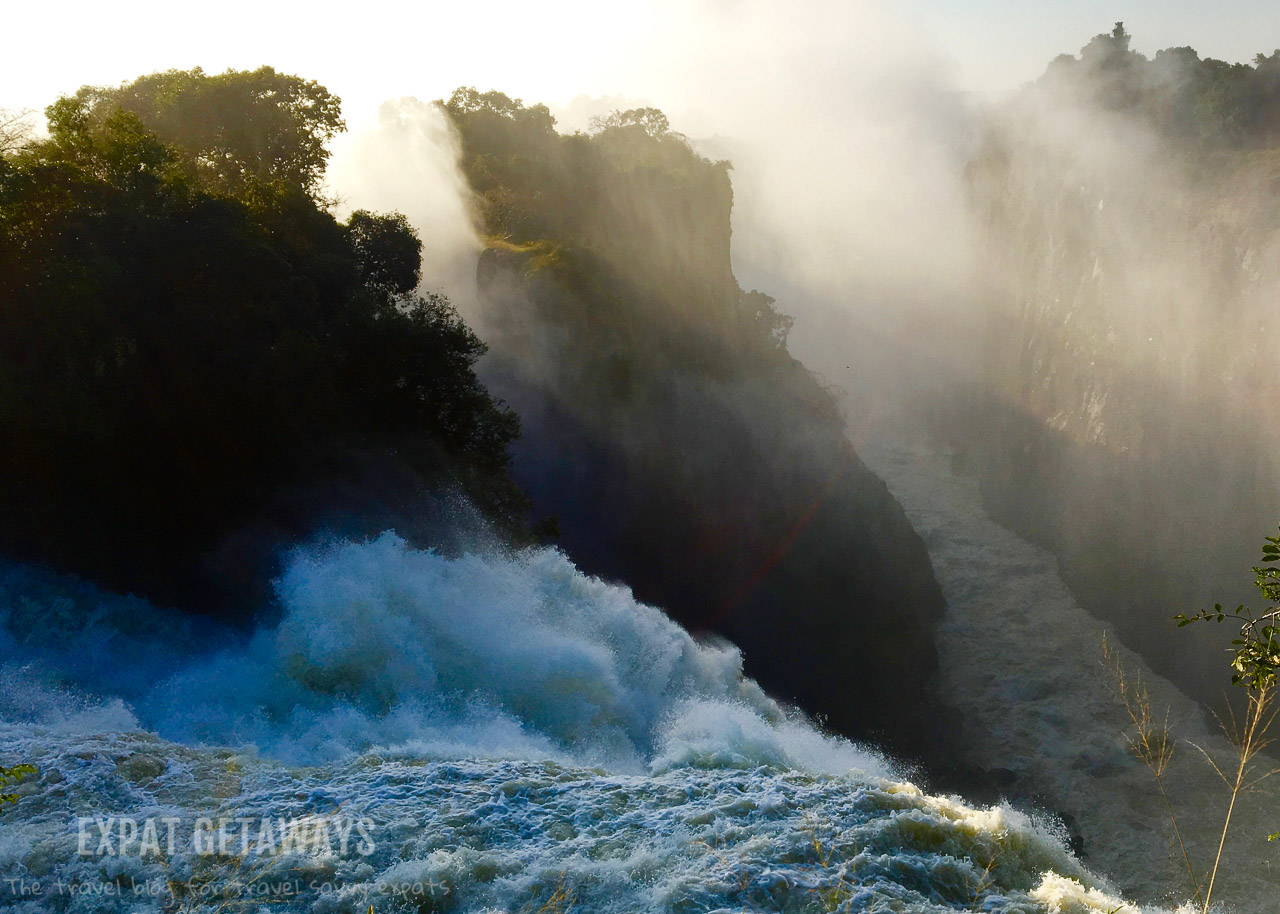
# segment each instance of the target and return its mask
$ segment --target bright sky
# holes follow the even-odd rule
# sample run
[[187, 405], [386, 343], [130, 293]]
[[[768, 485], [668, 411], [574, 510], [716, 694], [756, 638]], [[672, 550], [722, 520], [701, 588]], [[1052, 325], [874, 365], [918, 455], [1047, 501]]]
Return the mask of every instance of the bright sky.
[[956, 61], [963, 87], [984, 92], [999, 91], [1037, 77], [1052, 58], [1061, 53], [1075, 53], [1093, 35], [1110, 29], [1115, 21], [1122, 21], [1134, 38], [1133, 48], [1151, 57], [1159, 48], [1193, 46], [1201, 55], [1236, 62], [1251, 62], [1255, 54], [1280, 49], [1280, 3], [1265, 0], [1039, 0], [898, 0], [898, 9], [925, 27], [935, 44]]
[[[524, 98], [563, 105], [579, 94], [643, 97], [664, 105], [662, 79], [667, 56], [688, 53], [690, 43], [717, 41], [716, 28], [697, 29], [765, 0], [700, 0], [701, 16], [686, 2], [619, 3], [600, 0], [487, 0], [483, 3], [287, 2], [228, 0], [207, 4], [152, 0], [64, 0], [58, 3], [10, 3], [5, 11], [4, 52], [0, 56], [0, 107], [41, 109], [54, 98], [83, 84], [115, 84], [156, 69], [202, 67], [209, 71], [270, 65], [319, 80], [342, 97], [350, 120], [359, 121], [381, 101], [396, 96], [440, 97], [459, 84], [499, 88]], [[1036, 76], [1056, 53], [1076, 51], [1089, 37], [1123, 18], [1142, 52], [1189, 43], [1205, 55], [1240, 61], [1280, 46], [1280, 6], [1272, 0], [1222, 0], [1213, 4], [1188, 0], [898, 0], [878, 5], [905, 20], [946, 59], [961, 88], [1000, 93]], [[782, 6], [790, 20], [829, 43], [827, 17], [795, 1]]]

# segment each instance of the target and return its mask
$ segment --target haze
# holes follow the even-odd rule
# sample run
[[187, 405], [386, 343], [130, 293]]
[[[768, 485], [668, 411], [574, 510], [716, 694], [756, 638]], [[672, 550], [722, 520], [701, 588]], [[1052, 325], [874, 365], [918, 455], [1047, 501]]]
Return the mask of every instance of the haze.
[[[1010, 0], [909, 0], [900, 4], [843, 4], [858, 14], [849, 33], [827, 28], [819, 4], [766, 4], [743, 2], [611, 4], [564, 0], [539, 4], [535, 15], [527, 5], [504, 0], [482, 6], [438, 3], [275, 4], [231, 0], [214, 8], [149, 1], [107, 5], [78, 1], [56, 5], [12, 4], [5, 13], [8, 40], [0, 65], [5, 106], [41, 109], [53, 98], [85, 84], [115, 84], [156, 69], [202, 67], [211, 72], [270, 64], [317, 79], [342, 97], [353, 122], [390, 96], [439, 97], [458, 85], [475, 83], [555, 104], [566, 104], [577, 95], [641, 94], [675, 110], [680, 100], [664, 94], [680, 88], [666, 68], [672, 59], [688, 55], [689, 24], [737, 23], [771, 8], [796, 27], [839, 46], [882, 21], [886, 9], [908, 26], [915, 53], [930, 45], [947, 60], [958, 88], [985, 93], [1007, 91], [1037, 76], [1054, 55], [1075, 48], [1111, 20], [1124, 20], [1138, 38], [1136, 49], [1149, 54], [1160, 48], [1193, 42], [1201, 54], [1231, 61], [1249, 60], [1258, 49], [1280, 43], [1280, 27], [1273, 6], [1260, 0], [1240, 0], [1214, 5], [1186, 2], [1069, 2], [1017, 3]], [[738, 47], [736, 51], [768, 68], [764, 50]]]

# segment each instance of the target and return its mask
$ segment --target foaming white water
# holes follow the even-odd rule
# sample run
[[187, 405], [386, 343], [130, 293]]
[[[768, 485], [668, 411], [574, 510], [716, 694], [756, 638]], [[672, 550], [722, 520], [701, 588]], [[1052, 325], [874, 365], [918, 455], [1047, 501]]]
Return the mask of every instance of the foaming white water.
[[[771, 764], [835, 773], [854, 768], [888, 773], [876, 755], [795, 722], [742, 673], [741, 654], [732, 646], [700, 644], [658, 610], [636, 602], [628, 590], [581, 574], [561, 553], [546, 548], [511, 556], [464, 555], [453, 559], [411, 548], [390, 532], [368, 543], [341, 542], [296, 553], [276, 586], [283, 617], [245, 640], [220, 632], [221, 648], [198, 650], [188, 621], [170, 621], [158, 640], [146, 629], [167, 616], [143, 603], [102, 596], [84, 621], [73, 606], [36, 626], [40, 601], [25, 596], [26, 641], [11, 633], [8, 655], [21, 658], [28, 643], [52, 675], [102, 693], [110, 687], [108, 667], [116, 663], [138, 719], [164, 737], [184, 743], [255, 747], [268, 755], [298, 764], [333, 761], [364, 751], [401, 749], [431, 756], [551, 759], [638, 773], [656, 764]], [[104, 629], [126, 618], [138, 636], [134, 647]], [[93, 647], [101, 637], [113, 648], [109, 657]], [[139, 683], [139, 664], [152, 674]], [[53, 635], [49, 622], [65, 626]]]
[[[986, 517], [975, 481], [952, 474], [946, 460], [927, 449], [883, 441], [859, 447], [864, 459], [886, 481], [926, 543], [949, 608], [937, 634], [945, 690], [964, 716], [970, 764], [1013, 772], [1023, 793], [1070, 817], [1084, 839], [1085, 861], [1110, 875], [1129, 896], [1154, 900], [1187, 899], [1192, 893], [1182, 856], [1176, 849], [1166, 808], [1150, 772], [1128, 750], [1129, 720], [1103, 661], [1101, 646], [1106, 627], [1077, 604], [1059, 575], [1053, 555], [1024, 541]], [[1177, 745], [1165, 778], [1188, 850], [1198, 870], [1211, 866], [1229, 797], [1226, 788], [1196, 747], [1202, 747], [1223, 770], [1234, 771], [1235, 753], [1220, 733], [1208, 726], [1197, 704], [1110, 637], [1129, 674], [1147, 684], [1156, 716], [1166, 714]], [[1280, 778], [1263, 782], [1237, 810], [1215, 899], [1242, 913], [1273, 909], [1280, 890], [1280, 851], [1265, 839], [1279, 825]]]
[[[882, 758], [788, 714], [741, 674], [741, 657], [731, 646], [699, 644], [656, 609], [637, 603], [626, 589], [583, 576], [557, 551], [451, 558], [412, 549], [390, 533], [368, 543], [339, 543], [296, 554], [278, 585], [281, 619], [246, 638], [222, 632], [68, 581], [17, 567], [1, 573], [0, 765], [27, 759], [40, 769], [12, 806], [0, 807], [0, 900], [17, 911], [108, 911], [215, 910], [261, 885], [289, 886], [270, 906], [319, 912], [409, 911], [873, 911], [1130, 912], [1071, 857], [1054, 831], [1005, 806], [981, 810], [900, 783]], [[367, 823], [371, 848], [327, 847], [314, 852], [203, 852], [193, 841], [157, 855], [139, 849], [103, 855], [77, 832], [80, 817], [168, 817], [181, 837], [197, 833], [200, 820], [327, 821], [337, 815]], [[43, 895], [20, 894], [39, 881]]]

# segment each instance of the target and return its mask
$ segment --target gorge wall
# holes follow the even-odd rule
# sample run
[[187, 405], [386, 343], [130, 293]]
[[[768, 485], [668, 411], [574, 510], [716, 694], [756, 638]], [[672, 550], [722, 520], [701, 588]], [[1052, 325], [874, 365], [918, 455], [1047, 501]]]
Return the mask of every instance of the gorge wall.
[[477, 323], [491, 350], [479, 367], [484, 381], [521, 416], [522, 434], [514, 448], [513, 473], [540, 513], [555, 518], [561, 546], [585, 571], [628, 583], [640, 600], [658, 605], [696, 632], [726, 636], [744, 650], [748, 672], [773, 694], [797, 704], [840, 732], [874, 738], [909, 756], [944, 758], [948, 717], [934, 685], [937, 661], [931, 628], [944, 607], [924, 545], [887, 489], [852, 452], [835, 398], [785, 348], [789, 320], [764, 294], [740, 290], [728, 263], [731, 192], [726, 165], [699, 158], [678, 135], [625, 122], [589, 136], [562, 137], [534, 110], [493, 94], [449, 103], [462, 137], [463, 161], [489, 241], [477, 268], [483, 308]]
[[994, 128], [968, 176], [976, 223], [987, 247], [986, 292], [991, 310], [979, 382], [948, 432], [963, 462], [980, 477], [988, 510], [1003, 524], [1058, 553], [1064, 577], [1082, 602], [1165, 675], [1204, 701], [1220, 700], [1227, 679], [1223, 651], [1233, 634], [1227, 628], [1179, 634], [1170, 617], [1221, 603], [1233, 606], [1252, 597], [1248, 570], [1280, 515], [1280, 468], [1276, 457], [1279, 378], [1274, 353], [1280, 295], [1280, 155], [1274, 149], [1164, 146], [1131, 117], [1021, 109]]

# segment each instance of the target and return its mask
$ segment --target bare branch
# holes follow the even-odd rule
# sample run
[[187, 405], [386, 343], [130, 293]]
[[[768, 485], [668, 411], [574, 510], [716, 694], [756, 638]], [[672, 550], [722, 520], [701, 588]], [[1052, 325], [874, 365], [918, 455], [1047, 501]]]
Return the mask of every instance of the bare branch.
[[27, 109], [18, 110], [0, 109], [0, 156], [5, 156], [17, 151], [29, 142], [32, 136], [33, 124], [32, 126], [33, 112]]

